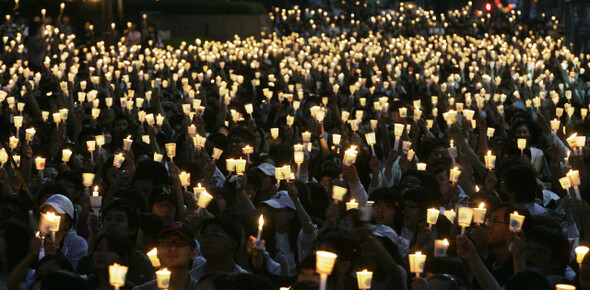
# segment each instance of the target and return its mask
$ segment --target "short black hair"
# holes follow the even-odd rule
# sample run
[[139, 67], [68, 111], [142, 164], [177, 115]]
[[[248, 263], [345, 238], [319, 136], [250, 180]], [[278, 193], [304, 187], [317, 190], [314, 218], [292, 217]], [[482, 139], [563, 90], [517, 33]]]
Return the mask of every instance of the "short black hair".
[[85, 280], [80, 276], [76, 274], [64, 271], [55, 271], [46, 275], [43, 279], [41, 283], [41, 290], [55, 290], [70, 289], [87, 290], [88, 286]]
[[128, 221], [128, 227], [132, 229], [139, 229], [139, 212], [130, 202], [125, 199], [120, 198], [114, 200], [109, 203], [102, 213], [103, 221], [104, 223], [104, 218], [110, 211], [117, 210], [124, 212], [126, 214]]
[[74, 184], [77, 190], [79, 190], [83, 189], [83, 182], [82, 175], [73, 171], [68, 170], [62, 172], [56, 177], [56, 181], [63, 179], [70, 182]]
[[400, 193], [393, 189], [384, 187], [382, 187], [374, 190], [369, 196], [369, 200], [375, 202], [375, 204], [381, 201], [391, 205], [395, 207], [394, 220], [395, 225], [393, 229], [400, 234], [403, 226], [404, 204], [403, 199]]
[[210, 225], [216, 225], [222, 228], [226, 232], [227, 232], [230, 237], [236, 241], [236, 251], [238, 250], [242, 241], [243, 233], [243, 229], [240, 223], [234, 219], [223, 214], [221, 215], [204, 219], [200, 222], [199, 233], [200, 233]]
[[117, 253], [122, 260], [126, 260], [128, 261], [131, 254], [133, 250], [133, 245], [129, 239], [129, 238], [118, 232], [114, 231], [109, 231], [98, 236], [94, 245], [92, 252], [93, 254], [96, 250], [96, 249], [102, 240], [106, 240], [109, 246], [110, 250]]
[[560, 275], [564, 275], [567, 266], [569, 262], [570, 247], [568, 238], [559, 231], [546, 227], [535, 227], [526, 232], [526, 242], [536, 242], [548, 246], [551, 250], [552, 274]]
[[508, 168], [503, 174], [502, 177], [503, 181], [506, 185], [507, 191], [514, 195], [514, 200], [518, 203], [525, 203], [532, 202], [536, 199], [537, 184], [535, 174], [531, 169], [524, 166], [519, 165]]
[[49, 262], [54, 261], [60, 266], [61, 270], [70, 272], [75, 273], [73, 266], [69, 260], [60, 250], [57, 254], [53, 254], [44, 256], [37, 264], [35, 268], [37, 270], [39, 269], [42, 264]]

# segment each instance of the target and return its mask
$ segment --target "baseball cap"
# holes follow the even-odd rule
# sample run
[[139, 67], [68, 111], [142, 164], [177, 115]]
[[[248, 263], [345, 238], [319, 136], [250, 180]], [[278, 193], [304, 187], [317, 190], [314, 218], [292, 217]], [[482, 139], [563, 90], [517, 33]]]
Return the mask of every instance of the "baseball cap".
[[161, 238], [165, 235], [169, 233], [174, 233], [180, 236], [189, 243], [192, 248], [196, 247], [195, 237], [193, 229], [190, 226], [179, 221], [167, 225], [158, 235], [159, 240]]
[[59, 214], [65, 214], [69, 215], [72, 220], [74, 219], [74, 208], [73, 204], [68, 197], [65, 196], [61, 194], [54, 194], [47, 198], [46, 202], [40, 207], [42, 208], [47, 205], [52, 207]]
[[273, 208], [278, 209], [288, 207], [294, 210], [296, 210], [295, 206], [289, 195], [287, 191], [283, 190], [279, 191], [278, 191], [276, 195], [270, 199], [263, 202], [263, 204], [265, 204]]
[[264, 173], [265, 175], [274, 177], [275, 175], [275, 166], [269, 163], [262, 163], [256, 167], [258, 169]]
[[397, 245], [399, 252], [401, 256], [406, 256], [409, 252], [409, 241], [397, 235], [397, 234], [391, 227], [384, 225], [374, 225], [372, 231], [373, 236], [385, 238], [389, 239], [392, 242]]
[[177, 196], [176, 192], [173, 187], [170, 186], [165, 184], [161, 184], [153, 188], [149, 198], [149, 202], [150, 206], [156, 203], [162, 202], [163, 201], [168, 200], [172, 202], [176, 205], [177, 200]]

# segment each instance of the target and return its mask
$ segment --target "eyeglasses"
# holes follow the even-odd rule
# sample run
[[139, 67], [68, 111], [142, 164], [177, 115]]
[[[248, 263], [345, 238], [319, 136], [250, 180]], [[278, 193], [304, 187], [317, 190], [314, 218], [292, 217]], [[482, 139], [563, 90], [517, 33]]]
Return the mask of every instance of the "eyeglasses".
[[199, 234], [199, 238], [200, 240], [205, 239], [218, 238], [222, 237], [224, 238], [228, 238], [232, 239], [233, 238], [221, 232], [219, 232], [215, 231], [217, 232], [202, 233]]
[[171, 247], [177, 248], [181, 248], [189, 245], [189, 242], [185, 240], [160, 240], [158, 244], [159, 244], [159, 247], [166, 248], [173, 248]]

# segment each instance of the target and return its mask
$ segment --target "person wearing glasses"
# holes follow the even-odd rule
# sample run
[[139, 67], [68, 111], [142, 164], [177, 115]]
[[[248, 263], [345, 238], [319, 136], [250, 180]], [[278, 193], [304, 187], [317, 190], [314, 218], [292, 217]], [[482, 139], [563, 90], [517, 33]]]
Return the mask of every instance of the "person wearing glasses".
[[[173, 290], [196, 289], [197, 281], [188, 273], [197, 254], [196, 242], [193, 230], [188, 225], [181, 222], [173, 222], [162, 230], [158, 236], [158, 247], [157, 255], [162, 265], [162, 268], [166, 268], [171, 272], [169, 288], [167, 289]], [[157, 280], [153, 280], [135, 288], [135, 290], [147, 290], [158, 289], [157, 284]]]

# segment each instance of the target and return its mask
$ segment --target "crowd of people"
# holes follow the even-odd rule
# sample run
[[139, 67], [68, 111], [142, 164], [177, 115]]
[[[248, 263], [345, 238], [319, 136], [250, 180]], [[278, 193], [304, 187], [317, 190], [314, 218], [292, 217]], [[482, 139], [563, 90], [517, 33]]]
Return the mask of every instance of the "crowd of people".
[[[199, 40], [174, 47], [143, 39], [131, 22], [118, 43], [89, 40], [68, 28], [61, 13], [56, 24], [45, 13], [28, 24], [17, 24], [7, 15], [0, 46], [0, 289], [343, 289], [554, 289], [563, 283], [590, 290], [590, 256], [584, 256], [590, 244], [590, 208], [585, 137], [590, 131], [587, 120], [590, 92], [589, 55], [572, 55], [559, 32], [559, 20], [549, 16], [544, 23], [526, 24], [517, 11], [490, 14], [470, 5], [438, 15], [404, 2], [392, 9], [358, 3], [344, 4], [322, 9], [275, 9], [268, 14], [274, 31], [261, 36], [222, 42]], [[325, 259], [336, 256], [333, 266]]]

